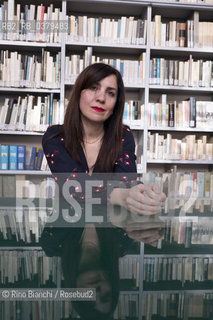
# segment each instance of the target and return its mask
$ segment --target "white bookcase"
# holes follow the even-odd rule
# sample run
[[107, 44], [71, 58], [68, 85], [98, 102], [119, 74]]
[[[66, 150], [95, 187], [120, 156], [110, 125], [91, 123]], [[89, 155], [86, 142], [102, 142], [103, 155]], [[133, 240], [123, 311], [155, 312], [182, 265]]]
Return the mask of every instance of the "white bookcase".
[[[0, 40], [0, 50], [8, 50], [22, 52], [35, 51], [38, 56], [43, 48], [51, 52], [61, 52], [61, 75], [60, 89], [44, 89], [0, 87], [0, 102], [6, 97], [31, 94], [42, 95], [51, 93], [60, 100], [61, 119], [63, 119], [64, 100], [68, 97], [74, 81], [65, 81], [65, 56], [73, 54], [83, 54], [87, 47], [92, 47], [92, 53], [97, 56], [108, 58], [115, 58], [137, 60], [141, 53], [145, 52], [145, 78], [143, 84], [125, 83], [126, 91], [126, 98], [130, 100], [140, 100], [144, 107], [144, 118], [136, 123], [129, 122], [130, 126], [137, 138], [137, 143], [142, 145], [142, 159], [138, 166], [138, 173], [142, 174], [151, 171], [158, 171], [162, 172], [172, 168], [176, 165], [179, 171], [211, 170], [213, 161], [168, 160], [148, 159], [147, 154], [148, 132], [163, 134], [165, 132], [178, 137], [188, 134], [204, 134], [211, 135], [212, 129], [187, 128], [175, 127], [149, 127], [148, 115], [150, 102], [157, 102], [162, 94], [167, 94], [167, 100], [171, 102], [175, 100], [180, 101], [194, 95], [199, 100], [213, 101], [213, 87], [186, 87], [150, 84], [150, 59], [155, 58], [175, 59], [186, 60], [191, 54], [194, 59], [213, 60], [213, 46], [208, 48], [156, 46], [151, 43], [151, 23], [156, 15], [160, 15], [163, 21], [177, 20], [182, 22], [190, 19], [195, 11], [199, 13], [201, 21], [213, 22], [213, 4], [206, 3], [201, 1], [194, 3], [186, 3], [174, 1], [168, 1], [118, 0], [114, 1], [106, 0], [63, 0], [60, 2], [56, 1], [53, 6], [61, 9], [64, 22], [67, 15], [95, 17], [118, 18], [123, 16], [139, 18], [147, 20], [147, 36], [145, 45], [135, 45], [80, 41], [70, 41], [66, 39], [66, 32], [62, 33], [60, 43], [52, 43]], [[0, 135], [1, 144], [15, 144], [20, 145], [24, 144], [29, 148], [33, 145], [41, 146], [42, 133], [36, 132], [10, 131], [1, 130]], [[147, 302], [149, 309], [152, 298], [147, 296], [150, 292], [156, 294], [162, 292], [157, 290], [151, 291], [144, 291], [143, 282], [144, 259], [150, 257], [149, 250], [147, 256], [143, 244], [140, 245], [139, 266], [140, 270], [138, 291], [132, 291], [138, 298], [138, 319], [142, 320], [143, 308]], [[0, 174], [21, 174], [30, 177], [35, 175], [39, 177], [50, 176], [50, 171], [5, 171], [1, 170]], [[187, 295], [187, 289], [179, 290], [164, 290], [163, 293]], [[182, 319], [190, 319], [190, 314], [186, 305], [180, 314]], [[212, 293], [212, 290], [196, 290], [196, 294]], [[146, 320], [151, 319], [152, 309], [148, 310]], [[181, 256], [196, 255], [196, 253], [186, 253], [182, 252]], [[166, 319], [178, 319], [171, 316], [171, 318], [167, 315]], [[36, 6], [42, 3], [36, 1]], [[115, 319], [119, 319], [118, 312]], [[157, 251], [150, 255], [155, 256]], [[128, 290], [125, 294], [131, 294]], [[167, 257], [166, 253], [161, 255]], [[28, 4], [26, 0], [23, 4]], [[49, 6], [50, 2], [45, 3]]]

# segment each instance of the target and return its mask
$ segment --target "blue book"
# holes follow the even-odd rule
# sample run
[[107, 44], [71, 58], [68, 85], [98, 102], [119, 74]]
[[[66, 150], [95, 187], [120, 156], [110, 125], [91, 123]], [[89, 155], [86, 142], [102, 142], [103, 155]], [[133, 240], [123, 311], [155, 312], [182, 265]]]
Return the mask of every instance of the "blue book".
[[120, 61], [120, 72], [122, 77], [123, 77], [124, 71], [124, 62], [122, 61]]
[[18, 158], [18, 149], [16, 145], [10, 145], [9, 148], [9, 170], [17, 170]]
[[128, 120], [128, 116], [129, 106], [128, 102], [125, 102], [124, 106], [123, 119], [124, 120]]
[[50, 94], [49, 110], [49, 125], [52, 125], [53, 111], [53, 93]]
[[19, 146], [18, 147], [18, 170], [25, 170], [25, 158], [26, 150], [26, 146], [21, 145]]
[[39, 149], [38, 152], [36, 161], [35, 168], [36, 170], [40, 170], [41, 168], [41, 166], [43, 158], [43, 154], [44, 154], [42, 149]]
[[34, 170], [35, 168], [35, 163], [37, 151], [37, 148], [36, 147], [32, 147], [30, 158], [30, 161], [28, 169], [30, 170]]
[[121, 19], [118, 19], [118, 23], [117, 34], [117, 39], [121, 40], [120, 39], [120, 35], [121, 23]]
[[9, 146], [7, 145], [1, 145], [0, 148], [0, 170], [8, 170], [9, 156]]
[[99, 33], [99, 18], [95, 18], [95, 39], [98, 39]]
[[157, 77], [156, 84], [160, 84], [160, 73], [161, 69], [160, 71], [161, 67], [161, 59], [159, 58], [157, 58], [157, 75], [156, 79]]

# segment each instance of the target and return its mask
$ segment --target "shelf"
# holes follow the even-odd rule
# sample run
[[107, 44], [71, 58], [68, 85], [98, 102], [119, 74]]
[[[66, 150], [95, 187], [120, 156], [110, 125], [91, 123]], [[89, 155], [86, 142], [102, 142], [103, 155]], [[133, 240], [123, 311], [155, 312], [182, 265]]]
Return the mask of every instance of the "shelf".
[[43, 251], [42, 247], [40, 246], [29, 246], [29, 244], [25, 245], [27, 246], [2, 246], [0, 244], [0, 251], [9, 251], [16, 250], [14, 251], [23, 250], [32, 250]]
[[22, 47], [28, 47], [49, 48], [60, 48], [61, 46], [61, 44], [59, 43], [51, 43], [41, 42], [25, 41], [21, 41], [19, 40], [15, 41], [5, 40], [1, 40], [0, 42], [0, 46], [15, 47], [15, 46]]
[[37, 170], [39, 171], [33, 170], [35, 171], [31, 170], [0, 170], [0, 175], [28, 175], [45, 176], [50, 176], [52, 175], [50, 171], [41, 171]]
[[0, 133], [2, 135], [23, 135], [28, 136], [26, 135], [39, 136], [43, 136], [44, 134], [44, 132], [38, 132], [22, 131], [13, 131], [7, 130], [9, 131], [3, 130], [0, 129], [1, 130]]
[[173, 127], [148, 127], [148, 130], [151, 131], [169, 131], [178, 132], [176, 131], [185, 132], [211, 132], [212, 134], [212, 130], [211, 128], [207, 129], [201, 128], [189, 128]]
[[27, 92], [32, 93], [60, 93], [60, 89], [43, 89], [27, 88], [20, 88], [0, 87], [0, 92], [18, 93], [23, 93], [21, 92], [26, 93], [24, 92], [29, 93]]
[[151, 56], [154, 52], [154, 54], [162, 54], [170, 57], [173, 56], [184, 57], [188, 57], [190, 53], [191, 54], [196, 57], [207, 57], [211, 58], [212, 57], [213, 47], [205, 48], [199, 48], [175, 47], [169, 46], [165, 47], [157, 46], [151, 46], [150, 48], [151, 52]]
[[198, 93], [207, 92], [213, 92], [213, 88], [211, 87], [187, 87], [173, 86], [169, 86], [153, 85], [149, 85], [150, 90], [165, 91], [163, 90], [174, 91], [178, 91], [193, 92], [195, 93], [200, 92]]
[[82, 49], [84, 49], [89, 46], [95, 48], [95, 52], [103, 52], [103, 48], [105, 49], [104, 52], [105, 53], [111, 52], [115, 53], [130, 54], [132, 55], [133, 53], [139, 55], [141, 54], [141, 52], [146, 50], [146, 45], [141, 45], [125, 44], [97, 42], [89, 42], [75, 41], [71, 42], [67, 41], [66, 43], [67, 49], [75, 47]]
[[163, 164], [190, 164], [211, 165], [213, 164], [213, 161], [206, 161], [196, 160], [192, 161], [188, 160], [159, 160], [151, 159], [146, 161], [148, 162], [146, 163], [151, 164], [156, 164], [154, 163]]
[[[145, 89], [145, 86], [143, 85], [131, 83], [128, 83], [124, 82], [124, 84], [125, 88], [132, 89], [130, 88], [137, 89]], [[65, 86], [72, 86], [76, 83], [74, 81], [65, 81]], [[77, 76], [76, 77], [77, 79]]]

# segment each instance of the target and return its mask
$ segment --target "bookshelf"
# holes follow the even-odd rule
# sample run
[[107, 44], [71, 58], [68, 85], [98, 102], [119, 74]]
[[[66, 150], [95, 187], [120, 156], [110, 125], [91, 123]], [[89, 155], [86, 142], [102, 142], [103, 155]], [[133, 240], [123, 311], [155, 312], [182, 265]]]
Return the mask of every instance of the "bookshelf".
[[[171, 43], [159, 46], [159, 36], [155, 39], [152, 22], [157, 20], [156, 16], [161, 17], [162, 24], [167, 24], [171, 21], [185, 23], [189, 20], [196, 24], [195, 31], [199, 22], [212, 22], [213, 2], [209, 1], [151, 1], [135, 0], [131, 1], [121, 0], [112, 1], [108, 0], [64, 0], [54, 2], [54, 8], [59, 8], [61, 13], [60, 19], [66, 22], [67, 16], [85, 16], [89, 18], [98, 18], [113, 19], [117, 20], [122, 17], [132, 17], [146, 21], [147, 31], [142, 43], [126, 43], [129, 39], [118, 40], [114, 39], [114, 43], [110, 42], [108, 35], [103, 33], [100, 41], [88, 39], [78, 39], [63, 31], [56, 42], [12, 40], [0, 39], [0, 51], [6, 48], [10, 52], [17, 52], [21, 54], [37, 55], [41, 57], [43, 51], [47, 51], [54, 55], [59, 52], [61, 56], [60, 75], [60, 83], [59, 88], [45, 88], [0, 86], [0, 106], [4, 104], [4, 99], [13, 97], [17, 99], [19, 95], [23, 98], [28, 95], [32, 95], [36, 98], [53, 95], [54, 99], [57, 99], [60, 116], [56, 122], [62, 124], [65, 101], [74, 83], [75, 75], [72, 80], [66, 80], [66, 57], [80, 54], [81, 60], [85, 54], [85, 50], [91, 50], [92, 55], [101, 59], [120, 59], [137, 61], [140, 55], [145, 53], [144, 60], [145, 72], [141, 82], [135, 82], [124, 78], [127, 100], [140, 101], [144, 108], [144, 120], [127, 119], [126, 122], [134, 132], [138, 146], [138, 160], [138, 171], [140, 175], [155, 171], [160, 172], [171, 170], [180, 172], [191, 171], [212, 171], [213, 160], [190, 160], [148, 159], [148, 133], [171, 134], [176, 140], [188, 135], [208, 135], [211, 139], [212, 129], [203, 127], [183, 127], [176, 125], [172, 127], [158, 125], [154, 126], [149, 125], [148, 117], [149, 109], [149, 103], [157, 103], [163, 93], [167, 95], [167, 102], [171, 103], [175, 101], [179, 102], [191, 97], [195, 97], [197, 101], [213, 101], [213, 75], [212, 71], [210, 85], [178, 85], [154, 84], [157, 78], [153, 76], [154, 81], [150, 81], [151, 67], [150, 60], [160, 59], [186, 62], [190, 55], [194, 61], [212, 61], [213, 45], [201, 47], [195, 42], [193, 46], [178, 47]], [[165, 259], [173, 256], [176, 251], [175, 256], [188, 257], [210, 257], [211, 247], [206, 246], [192, 245], [196, 252], [191, 252], [188, 248], [184, 248], [183, 244], [177, 245], [170, 243], [170, 248], [151, 250], [151, 254], [141, 243], [139, 258], [138, 290], [121, 292], [126, 297], [122, 297], [115, 315], [115, 319], [129, 317], [150, 320], [152, 316], [151, 300], [157, 305], [155, 294], [161, 295], [161, 291], [155, 290], [147, 290], [143, 282], [144, 259], [162, 255]], [[178, 315], [173, 311], [170, 315], [160, 312], [160, 316], [169, 319], [189, 319], [193, 317], [192, 307], [194, 302], [190, 295], [195, 291], [177, 290], [165, 290], [164, 295], [166, 301], [172, 296], [172, 300], [169, 306], [174, 305], [174, 301], [178, 300]], [[16, 131], [5, 128], [0, 130], [1, 144], [25, 145], [29, 149], [34, 145], [41, 146], [42, 131]], [[38, 180], [50, 176], [50, 172], [46, 170], [41, 171], [31, 170], [1, 170], [0, 175], [24, 175], [30, 180]], [[198, 301], [211, 301], [212, 290], [195, 290], [196, 294], [200, 296]], [[137, 309], [137, 313], [130, 314], [130, 309], [125, 310], [124, 306], [128, 300], [134, 300], [133, 304]], [[155, 26], [156, 34], [159, 34], [159, 19]], [[207, 313], [199, 317], [203, 319], [208, 319], [209, 308]], [[187, 300], [191, 310], [185, 310], [184, 303], [187, 304]], [[207, 212], [205, 217], [211, 217], [211, 209]], [[203, 201], [209, 201], [209, 197], [202, 196]], [[51, 1], [45, 1], [46, 7], [50, 6]], [[20, 1], [24, 6], [29, 1]], [[35, 6], [40, 5], [41, 1], [36, 1]], [[203, 298], [202, 294], [209, 294], [210, 296]], [[109, 20], [105, 23], [111, 28]], [[176, 213], [181, 210], [178, 206]], [[28, 164], [30, 159], [28, 150]], [[167, 256], [168, 252], [172, 255]], [[197, 39], [194, 35], [193, 39]]]

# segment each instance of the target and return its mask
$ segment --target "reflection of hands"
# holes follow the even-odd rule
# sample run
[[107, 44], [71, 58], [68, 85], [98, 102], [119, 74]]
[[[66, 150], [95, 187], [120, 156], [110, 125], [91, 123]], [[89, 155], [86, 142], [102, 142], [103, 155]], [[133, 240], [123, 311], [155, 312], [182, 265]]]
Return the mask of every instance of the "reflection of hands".
[[160, 222], [151, 223], [149, 222], [145, 222], [141, 224], [136, 226], [136, 225], [129, 226], [124, 228], [129, 238], [133, 239], [137, 241], [142, 242], [149, 244], [153, 246], [157, 246], [158, 242], [158, 240], [162, 237], [163, 233], [162, 223]]
[[160, 189], [156, 184], [153, 183], [149, 185], [139, 184], [129, 189], [128, 190], [127, 195], [125, 201], [125, 206], [133, 213], [141, 215], [153, 215], [159, 212], [161, 212], [161, 210], [164, 205], [166, 198], [166, 196]]

